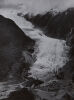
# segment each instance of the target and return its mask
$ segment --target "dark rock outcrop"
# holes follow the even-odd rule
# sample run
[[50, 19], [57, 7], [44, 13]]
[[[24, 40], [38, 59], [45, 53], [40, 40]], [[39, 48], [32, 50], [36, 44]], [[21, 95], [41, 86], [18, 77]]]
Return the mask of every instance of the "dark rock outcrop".
[[39, 27], [43, 28], [47, 26], [48, 25], [48, 21], [50, 21], [54, 15], [53, 16], [52, 12], [48, 12], [45, 14], [41, 14], [43, 15], [39, 14], [35, 15], [35, 16], [31, 14], [32, 15], [27, 14], [24, 16], [27, 20], [32, 22], [35, 26], [35, 27]]
[[35, 98], [33, 94], [32, 95], [32, 91], [29, 91], [25, 88], [22, 89], [18, 91], [12, 92], [7, 99], [1, 99], [4, 100], [35, 100]]
[[43, 28], [41, 29], [45, 30], [46, 35], [50, 36], [51, 37], [57, 38], [66, 39], [67, 36], [71, 30], [72, 27], [73, 29], [74, 25], [74, 18], [73, 20], [74, 16], [74, 8], [69, 8], [69, 9], [63, 12], [58, 12], [55, 14], [52, 13], [54, 12], [48, 12], [42, 15], [40, 14], [34, 16], [32, 15], [27, 14], [24, 16], [27, 20], [32, 22], [35, 26], [36, 27]]
[[[33, 51], [33, 47], [35, 42], [24, 34], [24, 33], [11, 19], [5, 18], [4, 17], [0, 15], [0, 81], [5, 80], [9, 77], [12, 78], [14, 75], [15, 79], [16, 77], [20, 77], [24, 68], [28, 70], [30, 65], [31, 65], [31, 62], [28, 60], [30, 59], [26, 60], [26, 55], [27, 57], [28, 58], [28, 56], [32, 58], [31, 54], [33, 54], [29, 51], [32, 49]], [[22, 53], [24, 52], [25, 54]]]

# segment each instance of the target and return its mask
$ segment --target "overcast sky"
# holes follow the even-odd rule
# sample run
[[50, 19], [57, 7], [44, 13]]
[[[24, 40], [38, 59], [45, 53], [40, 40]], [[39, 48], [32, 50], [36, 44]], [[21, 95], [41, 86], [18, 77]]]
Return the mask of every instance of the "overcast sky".
[[36, 11], [34, 12], [44, 11], [48, 10], [52, 8], [55, 8], [60, 10], [61, 9], [65, 9], [69, 7], [74, 7], [74, 0], [0, 0], [0, 7], [9, 7], [18, 8], [20, 4], [23, 4], [25, 9], [25, 7], [30, 11], [34, 11], [32, 12]]

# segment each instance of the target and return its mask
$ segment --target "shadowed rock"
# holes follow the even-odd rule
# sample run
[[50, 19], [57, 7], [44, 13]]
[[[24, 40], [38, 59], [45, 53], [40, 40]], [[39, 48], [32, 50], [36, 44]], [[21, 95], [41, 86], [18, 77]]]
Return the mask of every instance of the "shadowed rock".
[[28, 14], [25, 15], [24, 18], [27, 18], [25, 19], [31, 22], [36, 26], [34, 27], [38, 27], [45, 31], [46, 35], [54, 38], [66, 39], [66, 38], [69, 33], [72, 27], [73, 29], [74, 25], [74, 8], [70, 8], [68, 9], [67, 10], [62, 12], [58, 12], [55, 14], [53, 14], [53, 11], [50, 11], [44, 14], [38, 14], [34, 16], [35, 15], [31, 15], [31, 16]]
[[[31, 52], [29, 52], [29, 51], [31, 48], [32, 50], [35, 42], [24, 34], [22, 30], [10, 19], [4, 18], [4, 17], [0, 15], [0, 81], [5, 80], [6, 80], [7, 77], [11, 77], [15, 76], [13, 77], [22, 76], [18, 74], [23, 72], [21, 72], [22, 69], [26, 67], [28, 70], [27, 66], [28, 67], [30, 66], [30, 62], [28, 65], [28, 60], [26, 63], [25, 59], [26, 59], [25, 55], [23, 55], [23, 51], [24, 52], [26, 51], [30, 53], [26, 53], [28, 54], [26, 55], [30, 54], [29, 57], [33, 58], [31, 57]], [[21, 70], [18, 69], [22, 68], [21, 69]]]
[[33, 98], [35, 98], [31, 91], [28, 91], [28, 90], [24, 88], [25, 89], [18, 90], [20, 91], [16, 91], [12, 93], [11, 93], [7, 99], [1, 99], [4, 100], [36, 100]]

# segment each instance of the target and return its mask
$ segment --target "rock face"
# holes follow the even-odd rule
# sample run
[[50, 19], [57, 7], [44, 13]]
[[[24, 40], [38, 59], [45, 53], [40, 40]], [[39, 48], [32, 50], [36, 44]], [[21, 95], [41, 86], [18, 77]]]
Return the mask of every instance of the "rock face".
[[[24, 68], [27, 69], [29, 69], [29, 67], [31, 63], [29, 60], [29, 58], [32, 59], [32, 58], [31, 54], [33, 53], [29, 52], [33, 50], [33, 47], [35, 42], [24, 34], [23, 32], [12, 20], [5, 18], [4, 17], [0, 15], [0, 81], [5, 80], [10, 77], [10, 78], [15, 77], [20, 77]], [[27, 61], [26, 59], [26, 55], [28, 59]], [[24, 51], [24, 55], [23, 53]]]
[[33, 16], [34, 15], [29, 16], [29, 14], [27, 14], [24, 16], [27, 20], [32, 22], [36, 27], [39, 27], [45, 30], [46, 31], [46, 35], [56, 38], [66, 39], [66, 37], [71, 30], [72, 27], [73, 29], [74, 25], [74, 19], [73, 21], [74, 16], [74, 8], [70, 8], [65, 11], [63, 12], [58, 12], [55, 14], [52, 13], [54, 12], [48, 12], [42, 15], [40, 14]]
[[32, 95], [32, 91], [28, 91], [28, 90], [24, 88], [18, 91], [12, 92], [7, 99], [1, 99], [4, 100], [35, 100], [35, 98], [33, 94]]

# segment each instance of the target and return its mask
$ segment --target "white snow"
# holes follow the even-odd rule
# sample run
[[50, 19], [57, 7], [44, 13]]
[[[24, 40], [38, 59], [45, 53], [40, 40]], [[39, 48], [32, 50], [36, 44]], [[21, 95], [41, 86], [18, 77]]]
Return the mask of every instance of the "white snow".
[[49, 72], [58, 71], [58, 69], [64, 66], [68, 60], [68, 55], [67, 55], [69, 48], [70, 47], [66, 46], [66, 41], [57, 39], [55, 39], [45, 36], [41, 30], [37, 29], [31, 30], [33, 31], [29, 31], [27, 32], [24, 28], [25, 33], [33, 39], [36, 40], [36, 46], [35, 50], [37, 58], [36, 56], [36, 60], [37, 59], [31, 68], [30, 73], [33, 75], [31, 76], [35, 78], [42, 79], [42, 81], [45, 77], [46, 75], [46, 77], [49, 75], [47, 75]]

